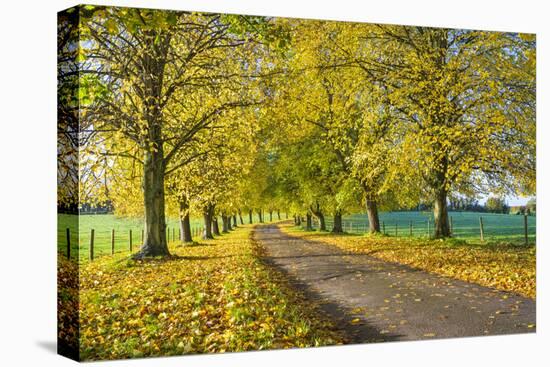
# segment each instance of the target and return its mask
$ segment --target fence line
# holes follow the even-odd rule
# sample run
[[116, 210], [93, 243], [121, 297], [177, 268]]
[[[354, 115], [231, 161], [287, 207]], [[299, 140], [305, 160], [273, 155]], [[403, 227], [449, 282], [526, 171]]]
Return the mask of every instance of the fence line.
[[[408, 237], [424, 237], [431, 238], [435, 237], [435, 222], [432, 227], [432, 222], [429, 217], [425, 223], [423, 231], [414, 227], [413, 220], [408, 220], [408, 223], [404, 223], [397, 220], [388, 223], [389, 227], [394, 229], [393, 234], [396, 237], [402, 237], [406, 235], [406, 228], [408, 224]], [[453, 221], [453, 216], [449, 216], [449, 229], [452, 237], [459, 238], [472, 238], [476, 227], [467, 226], [457, 227]], [[368, 221], [346, 220], [342, 220], [342, 229], [346, 232], [363, 234], [368, 232]], [[529, 226], [528, 215], [523, 215], [523, 220], [521, 226], [523, 229], [509, 235], [512, 237], [521, 236], [523, 245], [529, 245]], [[483, 216], [480, 216], [477, 230], [480, 242], [484, 242], [488, 239], [487, 232], [487, 223], [484, 222]], [[391, 236], [391, 228], [388, 232], [386, 226], [386, 221], [380, 221], [381, 229], [381, 233], [387, 236]], [[319, 221], [314, 216], [312, 219], [312, 229], [316, 230], [319, 229]], [[333, 223], [329, 221], [325, 220], [325, 224], [327, 231], [331, 231], [333, 227]], [[307, 220], [302, 220], [300, 225], [302, 229], [306, 229], [307, 224]], [[466, 230], [470, 230], [470, 236], [460, 233]], [[505, 236], [509, 234], [494, 233], [493, 235], [500, 236]], [[502, 233], [503, 227], [496, 227]], [[520, 223], [513, 228], [519, 229]]]
[[[118, 252], [124, 252], [125, 247], [129, 253], [134, 252], [134, 229], [128, 229], [126, 233], [127, 238], [125, 241], [124, 230], [119, 230], [111, 229], [97, 232], [95, 228], [90, 229], [89, 232], [71, 230], [71, 228], [65, 228], [64, 230], [58, 229], [58, 252], [62, 253], [69, 259], [75, 256], [80, 257], [81, 251], [87, 251], [87, 260], [92, 261], [102, 256], [113, 255]], [[166, 232], [166, 238], [168, 243], [173, 243], [182, 240], [182, 232], [178, 227], [177, 236], [176, 238], [176, 228], [167, 227]], [[192, 226], [191, 233], [194, 238], [202, 236], [203, 226]], [[144, 241], [144, 229], [141, 229], [140, 247]]]

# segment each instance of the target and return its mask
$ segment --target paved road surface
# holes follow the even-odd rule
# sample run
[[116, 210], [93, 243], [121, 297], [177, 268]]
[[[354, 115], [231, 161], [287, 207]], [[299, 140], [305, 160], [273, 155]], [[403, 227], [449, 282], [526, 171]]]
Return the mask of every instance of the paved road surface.
[[509, 293], [437, 275], [402, 265], [383, 261], [367, 255], [346, 253], [335, 246], [301, 239], [283, 233], [277, 225], [266, 225], [255, 228], [254, 238], [265, 248], [265, 261], [286, 273], [295, 286], [305, 292], [312, 302], [320, 302], [322, 310], [335, 320], [339, 328], [344, 331], [351, 343], [357, 343], [398, 340], [412, 340], [535, 332], [535, 301]]

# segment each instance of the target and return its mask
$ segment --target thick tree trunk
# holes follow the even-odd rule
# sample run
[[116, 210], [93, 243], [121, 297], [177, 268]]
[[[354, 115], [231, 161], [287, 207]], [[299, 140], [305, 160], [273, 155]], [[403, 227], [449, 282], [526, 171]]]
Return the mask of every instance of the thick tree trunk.
[[269, 214], [269, 219], [270, 217], [269, 221], [272, 222], [273, 218], [272, 213], [273, 213], [270, 209]]
[[334, 233], [343, 233], [342, 221], [342, 217], [341, 210], [340, 212], [339, 210], [334, 213], [334, 217], [333, 222], [334, 220], [332, 231]]
[[212, 229], [213, 235], [219, 236], [220, 234], [220, 232], [218, 222], [218, 217], [216, 216], [215, 215], [212, 219]]
[[237, 217], [234, 213], [233, 218], [233, 227], [236, 228], [237, 228]]
[[447, 201], [447, 194], [445, 190], [441, 190], [437, 193], [434, 205], [434, 221], [435, 219], [434, 228], [434, 234], [435, 238], [445, 238], [451, 236], [448, 216]]
[[203, 212], [204, 224], [203, 239], [213, 239], [212, 231], [212, 229], [213, 206], [212, 205], [208, 205], [204, 208]]
[[306, 213], [306, 229], [307, 231], [311, 231], [313, 230], [312, 223], [312, 214], [308, 213]]
[[301, 226], [302, 220], [301, 215], [297, 215], [297, 226]]
[[280, 212], [281, 211], [277, 210], [277, 214], [278, 220], [281, 220], [281, 217]]
[[140, 251], [133, 256], [136, 259], [155, 256], [169, 256], [166, 234], [164, 178], [166, 165], [163, 147], [162, 124], [162, 110], [159, 102], [161, 98], [163, 87], [164, 70], [166, 62], [170, 39], [170, 34], [165, 34], [161, 37], [151, 31], [150, 36], [146, 37], [147, 49], [152, 52], [142, 56], [142, 63], [143, 69], [140, 75], [145, 87], [144, 93], [147, 97], [143, 110], [143, 117], [147, 125], [147, 145], [155, 148], [145, 151], [143, 159], [143, 180], [142, 184], [144, 195], [144, 240]]
[[229, 220], [227, 216], [223, 214], [222, 215], [222, 233], [228, 233], [229, 231], [229, 226], [228, 224]]
[[228, 230], [232, 230], [233, 229], [232, 226], [232, 219], [231, 215], [228, 215], [227, 218], [227, 222]]
[[366, 203], [366, 207], [369, 223], [369, 232], [372, 233], [379, 233], [380, 231], [380, 224], [377, 206], [377, 204], [375, 201], [367, 199]]
[[184, 199], [180, 201], [180, 208], [179, 212], [180, 226], [181, 237], [180, 240], [185, 243], [193, 242], [192, 237], [188, 207], [187, 200]]
[[249, 224], [253, 224], [253, 211], [251, 210], [249, 210]]
[[144, 205], [145, 209], [144, 213], [145, 217], [144, 224], [144, 242], [139, 252], [134, 255], [134, 258], [139, 258], [155, 256], [166, 256], [170, 255], [167, 244], [166, 235], [165, 210], [164, 177], [165, 171], [162, 147], [154, 152], [146, 152], [144, 157], [143, 178]]

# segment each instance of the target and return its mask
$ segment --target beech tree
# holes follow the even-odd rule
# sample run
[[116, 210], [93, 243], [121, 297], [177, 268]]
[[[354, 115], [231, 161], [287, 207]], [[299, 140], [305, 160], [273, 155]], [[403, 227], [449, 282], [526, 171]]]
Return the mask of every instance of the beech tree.
[[[218, 15], [141, 9], [90, 7], [91, 12], [84, 17], [82, 31], [86, 60], [82, 65], [81, 73], [99, 75], [111, 92], [109, 98], [103, 98], [97, 112], [101, 117], [94, 122], [94, 130], [124, 140], [129, 140], [137, 149], [136, 155], [130, 157], [143, 165], [142, 178], [145, 237], [143, 246], [136, 257], [167, 255], [165, 215], [165, 176], [187, 163], [178, 160], [179, 153], [187, 148], [201, 131], [210, 127], [219, 116], [234, 108], [250, 105], [243, 83], [242, 67], [252, 50], [242, 37], [232, 33], [231, 17]], [[129, 157], [129, 152], [117, 150], [115, 145], [111, 145], [109, 155]]]
[[532, 193], [534, 189], [535, 164], [535, 40], [533, 35], [402, 26], [370, 25], [353, 25], [347, 35], [349, 42], [332, 47], [346, 61], [341, 64], [363, 70], [364, 79], [383, 88], [393, 113], [397, 112], [407, 131], [401, 143], [403, 148], [400, 166], [395, 168], [403, 175], [421, 176], [423, 185], [420, 189], [434, 201], [435, 237], [446, 237], [450, 235], [447, 207], [448, 194], [466, 188], [479, 192], [487, 191]]

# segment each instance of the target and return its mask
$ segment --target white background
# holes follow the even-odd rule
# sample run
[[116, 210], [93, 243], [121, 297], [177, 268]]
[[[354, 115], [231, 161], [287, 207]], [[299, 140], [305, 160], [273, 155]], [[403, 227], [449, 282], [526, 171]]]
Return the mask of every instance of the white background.
[[[0, 102], [0, 282], [0, 365], [63, 366], [75, 363], [55, 355], [56, 327], [56, 95], [56, 12], [77, 4], [72, 1], [52, 0], [36, 2], [17, 0], [3, 1], [0, 22], [0, 87], [2, 92]], [[324, 0], [310, 1], [298, 0], [120, 1], [93, 1], [102, 4], [297, 17], [530, 32], [536, 32], [538, 45], [538, 158], [537, 275], [538, 293], [537, 335], [508, 336], [378, 344], [283, 351], [241, 353], [110, 362], [103, 362], [101, 366], [201, 366], [228, 365], [232, 366], [287, 365], [360, 365], [485, 366], [541, 366], [550, 344], [549, 331], [548, 273], [549, 231], [544, 222], [548, 217], [548, 174], [544, 166], [548, 166], [548, 137], [549, 40], [548, 14], [543, 1], [497, 1], [465, 0], [456, 1], [382, 0], [372, 1]]]

